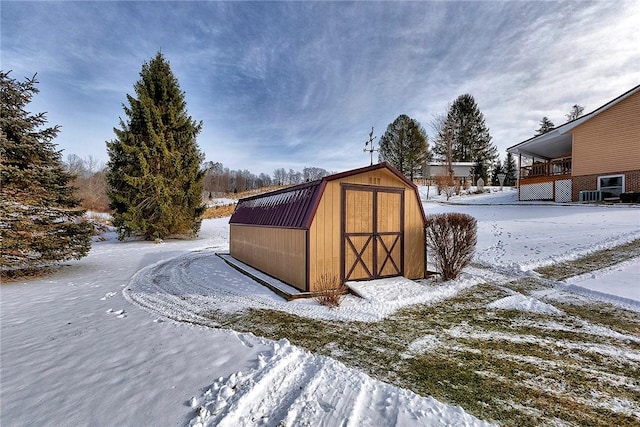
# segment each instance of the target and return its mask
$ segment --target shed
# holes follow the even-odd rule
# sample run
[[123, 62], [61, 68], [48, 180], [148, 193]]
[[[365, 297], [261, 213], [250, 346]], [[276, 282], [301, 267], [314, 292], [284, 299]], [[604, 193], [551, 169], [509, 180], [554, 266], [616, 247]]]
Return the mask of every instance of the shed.
[[230, 256], [305, 292], [317, 292], [319, 280], [323, 277], [335, 278], [340, 282], [402, 276], [412, 279], [421, 278], [425, 276], [425, 252], [424, 229], [426, 218], [416, 186], [387, 162], [328, 176], [319, 180], [239, 200], [230, 222]]

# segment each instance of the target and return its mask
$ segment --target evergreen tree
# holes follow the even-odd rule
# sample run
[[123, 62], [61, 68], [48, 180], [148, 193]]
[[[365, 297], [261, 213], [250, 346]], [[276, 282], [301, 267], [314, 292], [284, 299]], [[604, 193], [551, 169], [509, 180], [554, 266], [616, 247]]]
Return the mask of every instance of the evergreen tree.
[[517, 173], [516, 175], [517, 169], [516, 164], [512, 154], [508, 151], [506, 158], [504, 168], [504, 172], [506, 175], [504, 185], [507, 186], [512, 186], [516, 184], [517, 178]]
[[74, 196], [75, 188], [69, 185], [75, 176], [67, 172], [62, 161], [61, 151], [57, 151], [53, 140], [59, 132], [59, 126], [42, 128], [47, 122], [45, 113], [32, 114], [25, 108], [39, 91], [35, 77], [19, 82], [9, 77], [9, 73], [0, 72], [0, 226], [2, 244], [0, 262], [4, 274], [15, 274], [22, 270], [30, 270], [60, 261], [85, 257], [90, 249], [93, 227], [83, 219], [84, 212], [79, 206], [80, 200]]
[[381, 160], [387, 161], [407, 177], [412, 180], [416, 174], [421, 171], [423, 164], [431, 157], [428, 148], [426, 134], [420, 123], [404, 114], [399, 116], [393, 123], [389, 124], [385, 133], [381, 138], [379, 144], [379, 156]]
[[[434, 134], [432, 151], [434, 160], [444, 163], [450, 163], [452, 161], [452, 123], [450, 122], [447, 114], [438, 114], [433, 116], [430, 126]], [[448, 105], [447, 111], [451, 108]]]
[[570, 112], [566, 115], [567, 119], [567, 121], [571, 121], [576, 119], [583, 115], [584, 107], [576, 104], [574, 104]]
[[[495, 186], [499, 186], [500, 185], [500, 181], [499, 180], [498, 175], [504, 173], [504, 169], [500, 160], [498, 159], [493, 168], [492, 172], [491, 185]], [[505, 179], [506, 181], [506, 176]]]
[[497, 157], [497, 149], [491, 142], [492, 138], [485, 123], [483, 115], [480, 111], [473, 97], [469, 94], [465, 94], [458, 97], [450, 106], [447, 113], [446, 119], [442, 118], [438, 120], [441, 128], [433, 151], [443, 158], [448, 149], [446, 134], [451, 135], [451, 161], [456, 162], [473, 162], [476, 179], [482, 176], [486, 183], [488, 167]]
[[143, 64], [139, 81], [134, 84], [135, 96], [127, 95], [129, 106], [123, 106], [127, 120], [120, 119], [120, 129], [114, 127], [115, 139], [106, 143], [109, 157], [107, 178], [114, 224], [118, 229], [120, 239], [137, 234], [149, 239], [180, 235], [195, 235], [199, 230], [204, 209], [202, 198], [204, 169], [199, 168], [204, 158], [195, 141], [203, 123], [194, 121], [187, 113], [185, 96], [162, 53], [158, 53], [150, 62]]
[[536, 131], [536, 135], [539, 135], [544, 134], [554, 129], [555, 126], [553, 122], [551, 122], [549, 118], [546, 116], [544, 116], [541, 121], [540, 124], [540, 128]]

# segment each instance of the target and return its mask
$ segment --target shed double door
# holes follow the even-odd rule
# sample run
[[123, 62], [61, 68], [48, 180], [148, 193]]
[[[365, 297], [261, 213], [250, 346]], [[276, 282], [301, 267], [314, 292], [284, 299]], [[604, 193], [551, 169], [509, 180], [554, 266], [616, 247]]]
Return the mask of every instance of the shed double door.
[[394, 188], [362, 186], [344, 185], [342, 191], [343, 199], [342, 208], [343, 241], [342, 250], [343, 255], [342, 272], [343, 281], [356, 280], [369, 280], [379, 278], [403, 275], [403, 256], [404, 238], [403, 233], [404, 203], [404, 188]]

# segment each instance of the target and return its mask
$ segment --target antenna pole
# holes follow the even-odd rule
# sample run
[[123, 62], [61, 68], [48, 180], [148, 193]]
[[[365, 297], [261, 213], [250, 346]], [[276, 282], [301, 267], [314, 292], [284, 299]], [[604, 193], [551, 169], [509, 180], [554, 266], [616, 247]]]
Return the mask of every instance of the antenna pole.
[[374, 129], [372, 126], [372, 130], [369, 134], [369, 138], [365, 143], [365, 147], [362, 152], [369, 152], [370, 154], [370, 158], [371, 162], [370, 165], [373, 165], [373, 152], [375, 151], [379, 151], [378, 149], [374, 148], [374, 140], [375, 138], [373, 134], [374, 133]]

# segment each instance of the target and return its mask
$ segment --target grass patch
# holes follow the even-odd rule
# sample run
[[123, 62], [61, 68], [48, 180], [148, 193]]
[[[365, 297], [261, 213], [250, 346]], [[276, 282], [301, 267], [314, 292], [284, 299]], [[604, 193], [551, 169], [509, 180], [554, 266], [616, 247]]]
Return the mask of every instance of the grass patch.
[[[333, 357], [378, 379], [448, 403], [459, 405], [480, 418], [504, 425], [536, 426], [553, 424], [576, 425], [640, 425], [640, 418], [632, 413], [640, 413], [640, 362], [636, 359], [620, 359], [618, 355], [590, 351], [594, 346], [605, 345], [622, 352], [640, 352], [638, 343], [586, 333], [578, 326], [588, 323], [620, 331], [640, 338], [640, 321], [638, 315], [628, 328], [618, 327], [635, 315], [624, 310], [602, 304], [579, 305], [565, 304], [557, 305], [568, 314], [564, 316], [549, 316], [512, 310], [487, 310], [487, 304], [506, 295], [504, 290], [488, 284], [482, 284], [462, 292], [452, 299], [430, 306], [412, 306], [376, 323], [316, 320], [271, 310], [250, 310], [237, 314], [209, 313], [209, 317], [237, 331], [248, 332], [275, 340], [283, 338], [314, 353]], [[426, 336], [432, 337], [436, 346], [409, 351], [410, 344]], [[509, 286], [532, 289], [543, 285], [514, 283]], [[562, 324], [564, 330], [552, 330], [550, 321]]]
[[[214, 321], [240, 332], [248, 332], [274, 340], [285, 339], [314, 353], [332, 357], [375, 378], [448, 403], [459, 405], [477, 417], [503, 425], [533, 426], [550, 425], [593, 426], [640, 426], [640, 315], [623, 308], [577, 296], [557, 298], [557, 294], [541, 298], [562, 311], [564, 315], [551, 315], [513, 310], [488, 309], [486, 305], [515, 291], [526, 295], [551, 289], [547, 281], [532, 277], [512, 281], [502, 285], [480, 284], [462, 291], [452, 298], [433, 305], [416, 305], [401, 310], [379, 322], [344, 322], [309, 319], [278, 311], [253, 309], [233, 314], [214, 312], [208, 314]], [[559, 280], [573, 274], [581, 274], [594, 268], [600, 269], [640, 255], [640, 240], [574, 261], [538, 270], [548, 279]]]
[[560, 302], [555, 305], [566, 313], [576, 317], [593, 323], [602, 325], [622, 334], [628, 334], [635, 335], [636, 337], [640, 336], [640, 315], [636, 313], [611, 304], [597, 302], [586, 304], [573, 304], [565, 302]]

